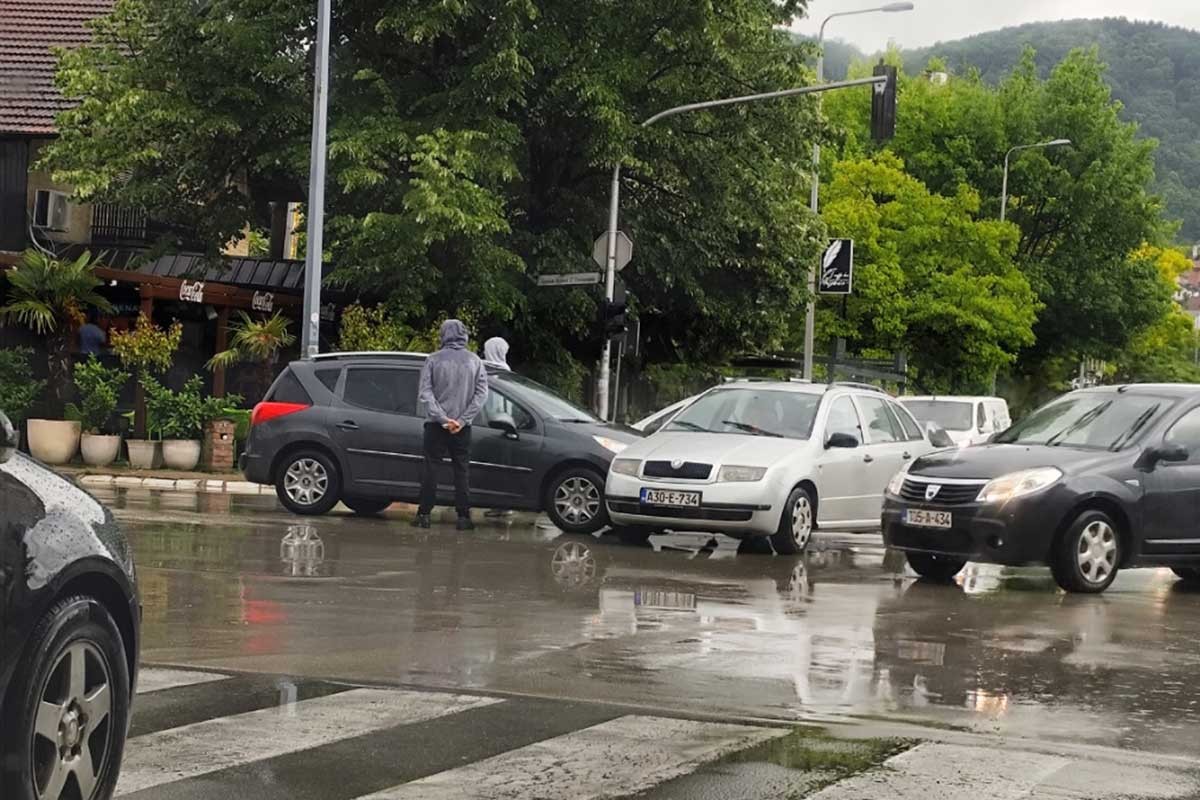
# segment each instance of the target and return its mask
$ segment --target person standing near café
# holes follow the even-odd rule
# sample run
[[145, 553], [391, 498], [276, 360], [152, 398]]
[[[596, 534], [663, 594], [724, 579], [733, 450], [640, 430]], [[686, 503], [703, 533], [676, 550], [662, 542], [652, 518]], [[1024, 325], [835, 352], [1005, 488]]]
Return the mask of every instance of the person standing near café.
[[482, 360], [467, 349], [469, 335], [466, 327], [459, 319], [448, 319], [442, 325], [440, 331], [441, 348], [426, 359], [420, 376], [419, 400], [425, 409], [424, 456], [420, 502], [414, 526], [427, 529], [432, 525], [430, 516], [437, 499], [437, 467], [448, 453], [453, 467], [458, 530], [472, 530], [474, 526], [470, 516], [469, 477], [471, 426], [486, 401], [489, 392], [487, 372]]

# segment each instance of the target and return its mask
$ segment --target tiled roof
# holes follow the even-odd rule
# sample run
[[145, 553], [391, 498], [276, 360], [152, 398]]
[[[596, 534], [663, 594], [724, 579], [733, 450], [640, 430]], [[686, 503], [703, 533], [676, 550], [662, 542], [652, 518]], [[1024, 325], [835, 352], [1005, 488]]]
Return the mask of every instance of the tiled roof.
[[60, 111], [70, 107], [72, 103], [61, 96], [54, 84], [55, 59], [50, 47], [80, 45], [90, 41], [91, 33], [84, 23], [111, 11], [114, 0], [0, 0], [0, 134], [53, 134], [55, 130], [54, 117]]

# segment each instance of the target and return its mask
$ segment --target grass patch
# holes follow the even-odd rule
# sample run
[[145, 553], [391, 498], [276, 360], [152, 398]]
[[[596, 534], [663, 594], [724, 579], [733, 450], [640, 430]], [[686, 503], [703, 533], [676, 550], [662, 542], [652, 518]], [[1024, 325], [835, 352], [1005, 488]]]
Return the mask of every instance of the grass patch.
[[974, 731], [970, 726], [942, 721], [891, 715], [873, 714], [849, 714], [850, 718], [860, 720], [913, 725], [934, 730], [940, 730], [950, 732], [959, 732], [970, 733]]

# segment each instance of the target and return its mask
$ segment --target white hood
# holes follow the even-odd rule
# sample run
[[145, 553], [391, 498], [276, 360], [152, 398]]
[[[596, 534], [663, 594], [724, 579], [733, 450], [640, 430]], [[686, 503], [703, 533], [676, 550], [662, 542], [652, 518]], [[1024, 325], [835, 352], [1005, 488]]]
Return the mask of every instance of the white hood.
[[769, 467], [808, 448], [810, 441], [733, 433], [723, 434], [692, 432], [661, 432], [653, 436], [633, 444], [621, 454], [621, 458], [635, 458], [643, 460], [683, 460], [710, 464]]

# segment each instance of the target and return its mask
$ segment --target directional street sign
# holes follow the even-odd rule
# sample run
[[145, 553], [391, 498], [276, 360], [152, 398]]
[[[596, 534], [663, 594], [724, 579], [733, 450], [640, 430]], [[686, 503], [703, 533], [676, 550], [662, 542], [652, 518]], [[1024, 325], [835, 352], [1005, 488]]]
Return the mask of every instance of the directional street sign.
[[603, 278], [600, 272], [584, 272], [582, 273], [558, 274], [549, 274], [537, 276], [537, 286], [577, 286], [599, 284]]
[[[633, 243], [624, 232], [618, 230], [617, 235], [616, 261], [615, 268], [618, 272], [624, 269], [630, 262], [632, 258]], [[595, 241], [593, 249], [593, 260], [601, 267], [607, 267], [608, 237], [606, 232], [600, 235]]]

